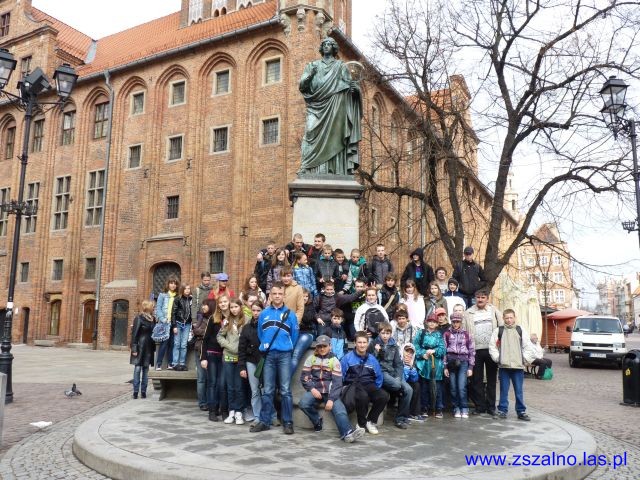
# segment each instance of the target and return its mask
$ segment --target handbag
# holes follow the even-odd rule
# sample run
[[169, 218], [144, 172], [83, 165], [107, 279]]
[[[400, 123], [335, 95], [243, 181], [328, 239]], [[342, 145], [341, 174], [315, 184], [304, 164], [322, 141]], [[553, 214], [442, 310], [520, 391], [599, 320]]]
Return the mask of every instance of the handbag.
[[540, 378], [543, 380], [552, 380], [553, 378], [553, 371], [551, 367], [547, 367], [544, 372], [543, 376]]
[[[262, 381], [262, 376], [264, 367], [265, 359], [270, 350], [272, 345], [280, 331], [281, 327], [279, 326], [275, 334], [274, 334], [268, 347], [259, 361], [256, 365], [256, 370], [255, 368], [254, 376]], [[290, 314], [290, 310], [287, 310], [284, 314], [281, 320], [281, 323], [285, 322]]]
[[151, 337], [154, 342], [159, 343], [163, 342], [169, 339], [170, 334], [169, 330], [170, 326], [169, 323], [159, 322], [155, 326], [152, 332]]

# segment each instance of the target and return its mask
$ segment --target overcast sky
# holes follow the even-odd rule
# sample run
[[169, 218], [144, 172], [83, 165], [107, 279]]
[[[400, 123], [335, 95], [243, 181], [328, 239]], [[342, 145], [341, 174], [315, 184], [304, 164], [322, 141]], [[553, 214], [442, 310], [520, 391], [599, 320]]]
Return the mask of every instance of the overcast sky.
[[[180, 7], [180, 0], [111, 0], [107, 2], [80, 0], [53, 1], [49, 0], [33, 0], [33, 5], [96, 39], [131, 27], [150, 20], [178, 11]], [[627, 274], [640, 269], [638, 238], [637, 232], [629, 234], [622, 230], [617, 220], [598, 219], [597, 225], [591, 225], [582, 211], [579, 218], [571, 219], [578, 223], [560, 225], [561, 232], [569, 244], [570, 251], [576, 257], [594, 264], [607, 265], [603, 270], [613, 275]], [[353, 0], [353, 34], [355, 43], [366, 53], [368, 49], [368, 28], [383, 11], [385, 0]], [[598, 281], [604, 275], [592, 274], [581, 274], [576, 278], [578, 286], [590, 292], [595, 292], [594, 282]], [[634, 205], [625, 205], [624, 209], [629, 219], [635, 218]], [[521, 188], [526, 188], [527, 179], [515, 177], [515, 184]], [[617, 217], [618, 211], [611, 211], [613, 219]], [[576, 212], [568, 212], [568, 216]]]

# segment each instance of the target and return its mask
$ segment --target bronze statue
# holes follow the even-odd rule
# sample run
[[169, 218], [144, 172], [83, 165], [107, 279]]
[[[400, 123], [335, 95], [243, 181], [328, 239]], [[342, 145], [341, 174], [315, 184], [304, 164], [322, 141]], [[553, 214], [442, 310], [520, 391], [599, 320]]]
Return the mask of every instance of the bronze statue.
[[353, 79], [345, 63], [337, 58], [338, 50], [337, 42], [331, 38], [325, 38], [321, 43], [319, 51], [324, 58], [311, 62], [306, 66], [299, 83], [299, 87], [307, 106], [306, 126], [302, 144], [302, 160], [298, 176], [318, 174], [353, 175], [353, 171], [359, 167], [358, 144], [362, 138], [361, 129], [362, 105], [360, 88], [357, 81]]

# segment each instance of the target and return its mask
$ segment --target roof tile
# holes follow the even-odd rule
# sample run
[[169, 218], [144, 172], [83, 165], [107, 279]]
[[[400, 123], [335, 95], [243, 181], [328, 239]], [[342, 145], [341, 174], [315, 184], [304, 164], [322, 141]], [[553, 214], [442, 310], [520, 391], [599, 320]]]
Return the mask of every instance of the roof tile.
[[93, 39], [87, 35], [75, 29], [55, 18], [34, 7], [32, 9], [32, 16], [36, 22], [46, 22], [51, 24], [58, 32], [57, 40], [60, 48], [70, 54], [82, 61], [84, 61], [91, 46]]

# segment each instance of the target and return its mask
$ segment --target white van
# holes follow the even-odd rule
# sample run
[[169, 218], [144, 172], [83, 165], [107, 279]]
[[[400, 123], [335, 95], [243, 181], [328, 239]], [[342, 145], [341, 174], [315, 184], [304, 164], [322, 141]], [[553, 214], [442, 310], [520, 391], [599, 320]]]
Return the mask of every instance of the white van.
[[623, 357], [627, 352], [623, 330], [620, 320], [616, 317], [588, 315], [576, 318], [573, 328], [567, 326], [567, 331], [571, 332], [571, 343], [569, 355], [569, 367], [579, 367], [582, 362], [613, 363], [621, 367]]

